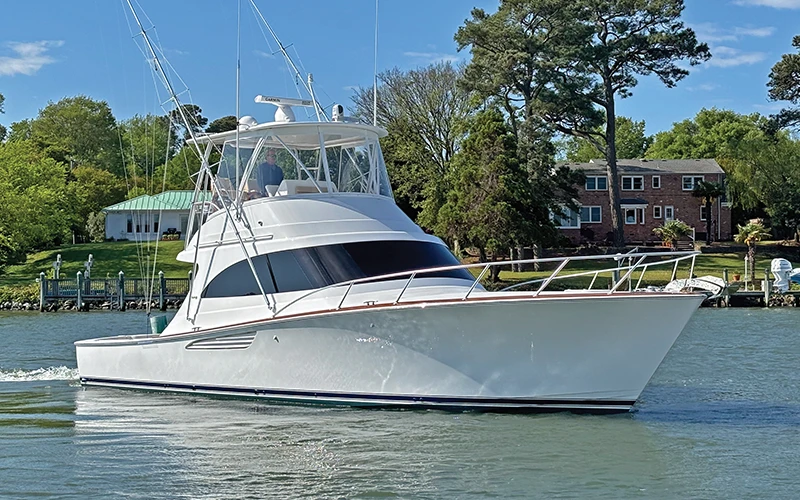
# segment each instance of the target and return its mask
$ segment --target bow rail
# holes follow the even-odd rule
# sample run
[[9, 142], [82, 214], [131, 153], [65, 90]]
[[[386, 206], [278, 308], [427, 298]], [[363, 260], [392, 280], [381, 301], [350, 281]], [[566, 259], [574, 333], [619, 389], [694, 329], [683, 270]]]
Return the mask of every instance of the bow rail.
[[[340, 310], [354, 285], [375, 282], [389, 279], [408, 277], [400, 292], [393, 302], [394, 305], [398, 304], [413, 281], [421, 275], [453, 270], [483, 268], [461, 300], [467, 300], [479, 285], [481, 280], [491, 268], [498, 266], [507, 266], [515, 264], [536, 264], [559, 263], [549, 276], [530, 280], [503, 288], [500, 292], [510, 291], [521, 287], [541, 283], [533, 293], [536, 297], [555, 281], [589, 276], [593, 278], [585, 291], [598, 290], [593, 288], [599, 275], [607, 274], [611, 275], [612, 285], [605, 294], [610, 295], [618, 292], [624, 283], [628, 283], [628, 290], [635, 290], [640, 287], [646, 272], [653, 267], [673, 264], [670, 282], [676, 278], [679, 263], [690, 260], [689, 277], [693, 274], [696, 257], [701, 252], [695, 251], [682, 252], [640, 252], [622, 254], [524, 259], [517, 260], [444, 266], [399, 272], [351, 280], [333, 284], [313, 290], [294, 299], [274, 312], [273, 317], [277, 317], [292, 306], [311, 296], [332, 288], [347, 287], [335, 310]], [[569, 263], [591, 261], [611, 261], [615, 261], [615, 266], [562, 274]], [[632, 284], [633, 275], [636, 270], [640, 271], [635, 288]], [[650, 258], [662, 259], [648, 262]], [[620, 277], [621, 272], [626, 273]]]

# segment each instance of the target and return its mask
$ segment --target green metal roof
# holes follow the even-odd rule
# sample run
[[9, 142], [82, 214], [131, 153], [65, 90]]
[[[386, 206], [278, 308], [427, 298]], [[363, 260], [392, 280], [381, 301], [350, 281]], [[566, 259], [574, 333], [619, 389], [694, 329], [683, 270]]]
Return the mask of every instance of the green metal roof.
[[[167, 191], [154, 195], [142, 195], [132, 199], [104, 208], [102, 212], [119, 211], [152, 211], [175, 210], [190, 210], [195, 191], [187, 191]], [[198, 199], [202, 201], [210, 199], [210, 193], [206, 192], [200, 192]]]

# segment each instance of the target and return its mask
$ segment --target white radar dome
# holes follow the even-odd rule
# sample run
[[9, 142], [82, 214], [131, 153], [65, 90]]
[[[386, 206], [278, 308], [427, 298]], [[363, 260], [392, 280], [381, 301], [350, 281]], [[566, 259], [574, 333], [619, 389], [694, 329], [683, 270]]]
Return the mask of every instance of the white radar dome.
[[240, 130], [246, 130], [258, 124], [258, 122], [251, 116], [247, 115], [241, 117], [238, 122]]

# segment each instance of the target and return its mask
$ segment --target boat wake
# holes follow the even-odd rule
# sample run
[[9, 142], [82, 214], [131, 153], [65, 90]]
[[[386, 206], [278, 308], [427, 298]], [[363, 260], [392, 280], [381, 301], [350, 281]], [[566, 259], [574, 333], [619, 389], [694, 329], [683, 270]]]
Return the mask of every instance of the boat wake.
[[0, 368], [0, 382], [40, 381], [57, 380], [77, 380], [79, 376], [77, 369], [64, 366], [52, 367], [40, 368], [32, 370], [16, 369], [4, 369]]

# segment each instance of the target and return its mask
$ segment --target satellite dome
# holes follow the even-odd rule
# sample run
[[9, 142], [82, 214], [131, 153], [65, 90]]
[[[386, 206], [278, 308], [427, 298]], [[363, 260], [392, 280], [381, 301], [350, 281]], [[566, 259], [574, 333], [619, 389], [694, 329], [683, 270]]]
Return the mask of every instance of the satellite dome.
[[238, 122], [240, 130], [246, 130], [258, 124], [258, 122], [251, 116], [247, 115], [241, 117]]

